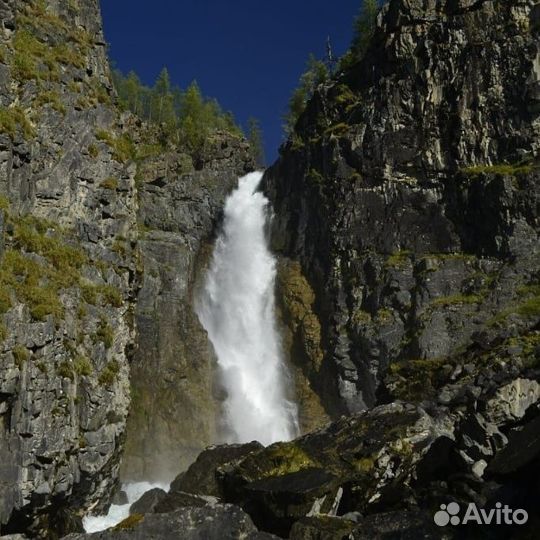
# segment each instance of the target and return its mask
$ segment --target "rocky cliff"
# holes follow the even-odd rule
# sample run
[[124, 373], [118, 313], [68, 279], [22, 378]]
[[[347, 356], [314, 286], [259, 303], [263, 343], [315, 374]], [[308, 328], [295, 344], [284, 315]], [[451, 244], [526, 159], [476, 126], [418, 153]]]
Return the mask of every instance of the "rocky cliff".
[[[379, 15], [375, 35], [362, 61], [317, 90], [275, 165], [265, 173], [264, 188], [274, 204], [273, 243], [281, 257], [277, 291], [286, 347], [295, 366], [302, 422], [306, 431], [330, 416], [334, 421], [293, 441], [263, 448], [257, 443], [209, 448], [172, 483], [169, 493], [156, 489], [132, 507], [132, 515], [114, 531], [94, 538], [140, 538], [167, 522], [171, 531], [179, 520], [189, 520], [186, 538], [218, 538], [229, 533], [215, 525], [224, 503], [240, 506], [259, 530], [295, 540], [322, 540], [412, 538], [534, 538], [538, 527], [540, 440], [540, 300], [539, 213], [539, 5], [531, 0], [390, 0]], [[471, 502], [487, 512], [503, 505], [528, 512], [528, 524], [456, 525], [433, 522], [435, 513], [451, 503], [462, 512]], [[197, 521], [200, 507], [209, 517], [207, 529]], [[229, 518], [237, 528], [246, 523], [242, 514]]]
[[[380, 12], [374, 37], [362, 61], [316, 91], [279, 158], [264, 176], [265, 188], [274, 205], [273, 244], [284, 258], [280, 290], [284, 316], [293, 338], [292, 355], [332, 416], [359, 411], [397, 398], [419, 400], [434, 393], [435, 380], [446, 380], [465, 356], [474, 363], [504, 342], [510, 347], [501, 362], [519, 363], [523, 348], [537, 348], [540, 310], [538, 236], [540, 95], [539, 6], [532, 1], [391, 1]], [[312, 301], [291, 301], [291, 290], [299, 291], [296, 297]]]
[[116, 107], [97, 0], [44, 1], [0, 0], [0, 532], [25, 532], [49, 539], [80, 528], [81, 514], [105, 509], [117, 484], [130, 409], [129, 437], [124, 468], [127, 478], [165, 476], [174, 462], [175, 473], [212, 440], [215, 408], [212, 385], [213, 356], [206, 339], [190, 308], [196, 265], [204, 263], [203, 244], [211, 238], [224, 198], [239, 174], [253, 167], [245, 141], [227, 133], [215, 133], [195, 164], [181, 148], [158, 144], [159, 128], [153, 129]]
[[[375, 35], [362, 61], [316, 91], [275, 165], [265, 174], [264, 187], [275, 208], [271, 241], [281, 257], [277, 293], [285, 345], [294, 366], [304, 431], [335, 421], [295, 441], [264, 447], [256, 443], [207, 449], [165, 492], [155, 489], [134, 505], [131, 516], [115, 529], [94, 535], [80, 534], [80, 515], [105, 508], [116, 487], [122, 452], [124, 479], [166, 478], [182, 470], [213, 437], [220, 394], [214, 388], [212, 350], [192, 310], [192, 299], [225, 198], [238, 175], [253, 168], [244, 140], [217, 132], [195, 163], [181, 147], [155, 145], [159, 128], [152, 129], [115, 107], [96, 0], [48, 1], [0, 0], [0, 354], [0, 531], [52, 539], [72, 532], [71, 538], [259, 538], [325, 539], [478, 537], [478, 528], [435, 528], [432, 514], [450, 501], [490, 508], [498, 501], [530, 512], [529, 529], [519, 531], [534, 537], [537, 519], [540, 424], [540, 259], [538, 251], [540, 88], [540, 8], [533, 0], [390, 0], [379, 15]], [[513, 529], [484, 529], [487, 538], [512, 537]]]
[[161, 155], [147, 162], [140, 170], [139, 206], [138, 219], [140, 230], [138, 246], [143, 270], [142, 280], [136, 303], [137, 346], [132, 365], [132, 384], [134, 403], [128, 425], [128, 438], [122, 476], [127, 480], [170, 480], [189, 465], [205, 447], [216, 442], [220, 390], [214, 377], [215, 361], [213, 350], [193, 308], [194, 294], [203, 277], [211, 250], [211, 242], [221, 215], [226, 195], [237, 185], [237, 178], [253, 168], [247, 145], [242, 140], [220, 135], [208, 141], [203, 153], [207, 160], [195, 170], [188, 155]]

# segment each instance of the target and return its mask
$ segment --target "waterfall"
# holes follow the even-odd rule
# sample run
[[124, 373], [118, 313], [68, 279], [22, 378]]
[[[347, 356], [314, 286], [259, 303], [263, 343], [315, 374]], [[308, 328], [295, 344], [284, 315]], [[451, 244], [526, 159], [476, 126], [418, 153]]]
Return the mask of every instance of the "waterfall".
[[268, 200], [257, 189], [263, 173], [254, 172], [239, 179], [239, 186], [228, 198], [225, 205], [223, 228], [217, 240], [204, 286], [196, 304], [197, 315], [206, 330], [216, 352], [222, 383], [227, 394], [224, 404], [223, 420], [226, 431], [225, 442], [244, 442], [256, 440], [264, 444], [290, 439], [298, 435], [297, 408], [287, 397], [288, 374], [284, 363], [275, 317], [274, 291], [276, 270], [276, 261], [269, 249], [265, 228], [268, 211]]

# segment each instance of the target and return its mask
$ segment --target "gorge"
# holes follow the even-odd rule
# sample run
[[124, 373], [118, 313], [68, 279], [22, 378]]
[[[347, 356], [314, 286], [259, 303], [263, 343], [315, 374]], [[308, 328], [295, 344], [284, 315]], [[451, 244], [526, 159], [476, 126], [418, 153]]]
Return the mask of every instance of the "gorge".
[[[538, 522], [540, 446], [540, 256], [538, 243], [540, 196], [540, 5], [534, 0], [391, 0], [383, 5], [363, 56], [317, 86], [273, 166], [258, 174], [247, 140], [225, 124], [209, 132], [195, 149], [120, 107], [111, 81], [98, 0], [0, 0], [0, 534], [13, 539], [157, 538], [232, 539], [534, 538]], [[528, 512], [525, 525], [438, 526], [432, 516], [449, 502], [491, 510], [499, 503]], [[84, 532], [83, 519], [106, 514], [112, 502], [122, 509], [124, 521], [103, 532]], [[152, 482], [129, 500], [120, 486]]]

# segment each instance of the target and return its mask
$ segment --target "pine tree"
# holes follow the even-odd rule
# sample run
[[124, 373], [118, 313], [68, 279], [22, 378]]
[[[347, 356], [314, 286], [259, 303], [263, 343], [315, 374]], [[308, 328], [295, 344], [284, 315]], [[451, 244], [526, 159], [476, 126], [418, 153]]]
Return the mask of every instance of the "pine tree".
[[329, 74], [327, 66], [324, 62], [319, 60], [311, 53], [306, 64], [306, 71], [300, 76], [299, 86], [293, 92], [289, 101], [289, 106], [288, 113], [284, 116], [285, 124], [284, 128], [288, 135], [292, 132], [298, 119], [304, 110], [308, 101], [311, 97], [318, 86], [328, 79]]
[[263, 140], [263, 134], [258, 120], [251, 116], [248, 120], [248, 133], [247, 137], [250, 145], [250, 151], [257, 167], [262, 169], [266, 167], [266, 163]]
[[373, 36], [376, 25], [377, 16], [380, 9], [380, 0], [364, 0], [362, 6], [360, 13], [355, 19], [353, 29], [353, 39], [350, 48], [340, 61], [340, 69], [346, 69], [350, 67], [355, 63], [362, 59], [368, 47], [370, 41]]

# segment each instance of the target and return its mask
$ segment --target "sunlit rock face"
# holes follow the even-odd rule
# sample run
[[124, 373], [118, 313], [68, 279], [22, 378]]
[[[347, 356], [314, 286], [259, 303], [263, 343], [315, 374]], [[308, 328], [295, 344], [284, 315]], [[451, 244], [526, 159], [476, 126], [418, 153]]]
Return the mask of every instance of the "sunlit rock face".
[[[294, 272], [308, 281], [300, 290], [298, 277], [282, 289], [278, 298], [292, 334], [290, 355], [305, 374], [331, 416], [357, 411], [396, 398], [418, 398], [433, 394], [440, 366], [458, 352], [480, 346], [487, 349], [517, 334], [527, 343], [538, 318], [538, 217], [539, 83], [538, 54], [539, 7], [533, 1], [417, 2], [391, 0], [379, 16], [374, 37], [364, 59], [333, 82], [319, 88], [300, 119], [290, 140], [281, 149], [280, 159], [266, 173], [262, 184], [274, 207], [273, 247], [300, 267]], [[308, 303], [310, 327], [299, 323], [291, 290], [302, 291], [314, 290], [315, 298]]]

